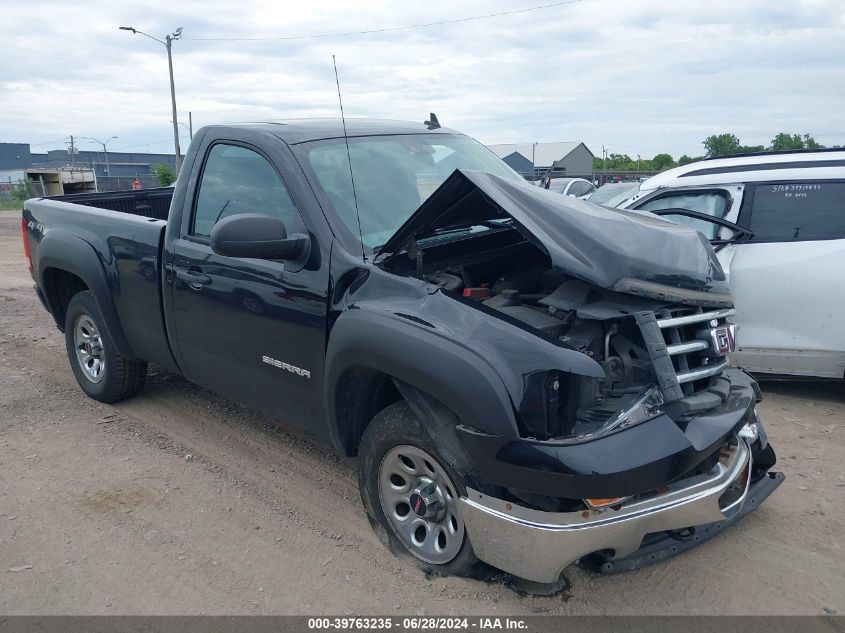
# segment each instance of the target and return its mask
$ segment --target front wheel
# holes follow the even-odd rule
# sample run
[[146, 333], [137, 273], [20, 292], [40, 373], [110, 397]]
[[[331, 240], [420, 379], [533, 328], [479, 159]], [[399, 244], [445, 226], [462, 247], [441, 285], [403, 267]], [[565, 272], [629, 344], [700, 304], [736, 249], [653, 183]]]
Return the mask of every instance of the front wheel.
[[372, 526], [378, 535], [398, 557], [409, 560], [428, 573], [435, 575], [469, 575], [478, 564], [461, 517], [459, 499], [464, 490], [463, 480], [440, 456], [436, 445], [406, 402], [400, 401], [386, 408], [376, 415], [365, 431], [359, 450], [359, 483], [363, 502]]
[[107, 403], [115, 402], [135, 394], [143, 387], [147, 372], [147, 363], [126, 359], [119, 353], [104, 326], [104, 320], [96, 300], [90, 291], [84, 291], [73, 296], [66, 311], [65, 328], [66, 346], [69, 360], [78, 384], [89, 397]]

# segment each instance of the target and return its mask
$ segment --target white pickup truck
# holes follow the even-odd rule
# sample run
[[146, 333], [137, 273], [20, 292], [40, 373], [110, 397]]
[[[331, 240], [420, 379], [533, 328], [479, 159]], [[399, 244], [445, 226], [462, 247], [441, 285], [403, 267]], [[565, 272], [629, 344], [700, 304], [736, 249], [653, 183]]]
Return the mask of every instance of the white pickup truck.
[[757, 374], [845, 378], [845, 152], [841, 150], [779, 152], [711, 159], [675, 168], [648, 179], [633, 196], [619, 204], [619, 208], [647, 210], [699, 229], [713, 244], [729, 280], [736, 307], [737, 349], [732, 358], [742, 367]]

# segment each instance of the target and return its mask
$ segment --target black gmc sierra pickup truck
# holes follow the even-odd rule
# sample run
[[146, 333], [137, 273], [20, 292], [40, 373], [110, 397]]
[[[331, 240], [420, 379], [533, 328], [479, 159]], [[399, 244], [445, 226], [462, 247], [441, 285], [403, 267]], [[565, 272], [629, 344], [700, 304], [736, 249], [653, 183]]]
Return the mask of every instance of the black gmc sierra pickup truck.
[[22, 214], [23, 240], [36, 291], [65, 337], [70, 365], [81, 388], [94, 399], [112, 403], [140, 391], [150, 362], [327, 440], [342, 455], [358, 455], [360, 495], [375, 530], [395, 553], [436, 574], [470, 574], [483, 562], [530, 582], [555, 583], [570, 562], [607, 574], [667, 558], [711, 537], [755, 508], [782, 482], [755, 407], [762, 395], [755, 381], [726, 358], [735, 343], [729, 286], [710, 245], [698, 232], [640, 212], [609, 210], [528, 184], [479, 143], [452, 130], [419, 124], [367, 120], [347, 121], [348, 137], [339, 120], [207, 127], [196, 133], [174, 189], [29, 199]]

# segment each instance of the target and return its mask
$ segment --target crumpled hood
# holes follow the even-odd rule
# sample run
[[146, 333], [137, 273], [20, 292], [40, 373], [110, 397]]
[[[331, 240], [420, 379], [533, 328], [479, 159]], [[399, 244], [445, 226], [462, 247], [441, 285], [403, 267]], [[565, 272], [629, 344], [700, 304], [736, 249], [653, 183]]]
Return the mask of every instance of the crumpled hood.
[[422, 239], [445, 227], [466, 226], [510, 218], [523, 237], [548, 254], [556, 269], [603, 288], [686, 303], [712, 305], [732, 305], [726, 277], [709, 242], [696, 230], [663, 220], [651, 214], [629, 210], [612, 210], [539, 188], [528, 183], [499, 177], [484, 172], [456, 170], [418, 209], [379, 251], [379, 258], [390, 258], [405, 249], [412, 239]]

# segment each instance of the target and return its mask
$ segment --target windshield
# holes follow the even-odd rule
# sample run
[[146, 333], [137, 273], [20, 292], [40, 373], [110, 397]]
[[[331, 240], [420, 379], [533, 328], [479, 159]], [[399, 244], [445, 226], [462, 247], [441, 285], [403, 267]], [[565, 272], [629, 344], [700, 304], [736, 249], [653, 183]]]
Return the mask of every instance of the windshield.
[[[373, 250], [385, 243], [428, 197], [458, 168], [482, 171], [518, 181], [522, 178], [484, 146], [467, 136], [447, 134], [418, 134], [349, 138], [349, 148], [360, 220], [360, 231], [366, 248]], [[319, 196], [327, 202], [347, 237], [357, 240], [359, 233], [345, 141], [340, 138], [302, 144], [297, 150], [306, 152], [305, 161], [313, 173]]]
[[634, 194], [640, 187], [639, 182], [626, 182], [622, 183], [609, 183], [602, 186], [597, 189], [590, 198], [590, 202], [607, 206], [615, 206], [622, 202]]

